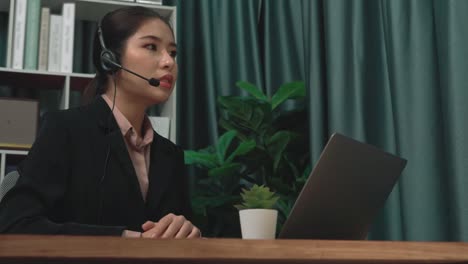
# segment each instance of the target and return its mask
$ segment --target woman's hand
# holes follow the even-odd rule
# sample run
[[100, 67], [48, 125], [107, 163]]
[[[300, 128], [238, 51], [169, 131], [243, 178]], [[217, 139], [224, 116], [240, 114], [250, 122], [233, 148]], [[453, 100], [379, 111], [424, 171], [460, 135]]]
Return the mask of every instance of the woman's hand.
[[157, 222], [148, 221], [142, 225], [143, 232], [142, 237], [147, 238], [157, 238], [166, 239], [173, 238], [177, 239], [188, 238], [200, 238], [201, 236], [200, 230], [196, 227], [182, 215], [175, 215], [171, 213], [167, 215], [162, 218]]

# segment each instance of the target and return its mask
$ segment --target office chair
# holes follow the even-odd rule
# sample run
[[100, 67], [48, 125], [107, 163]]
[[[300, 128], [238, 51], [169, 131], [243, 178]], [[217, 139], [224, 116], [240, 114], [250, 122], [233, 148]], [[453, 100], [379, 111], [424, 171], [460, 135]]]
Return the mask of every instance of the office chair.
[[19, 175], [18, 171], [13, 171], [5, 175], [5, 176], [3, 180], [0, 184], [0, 203], [6, 194], [16, 183], [19, 177]]

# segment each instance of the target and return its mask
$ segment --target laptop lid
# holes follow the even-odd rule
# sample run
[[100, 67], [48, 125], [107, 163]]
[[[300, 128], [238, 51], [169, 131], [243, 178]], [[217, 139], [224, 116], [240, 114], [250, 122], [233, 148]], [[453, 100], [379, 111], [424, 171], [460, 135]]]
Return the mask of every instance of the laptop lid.
[[307, 239], [319, 239], [354, 240], [365, 239], [371, 224], [378, 211], [384, 204], [406, 164], [406, 160], [378, 149], [372, 146], [335, 133], [329, 140], [296, 201], [287, 220], [278, 238]]

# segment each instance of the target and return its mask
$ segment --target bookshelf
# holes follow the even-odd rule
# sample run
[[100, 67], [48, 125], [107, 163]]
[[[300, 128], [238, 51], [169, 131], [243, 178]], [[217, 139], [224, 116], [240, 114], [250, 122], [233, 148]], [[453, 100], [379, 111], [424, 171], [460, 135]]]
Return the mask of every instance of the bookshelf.
[[[5, 44], [5, 56], [4, 67], [0, 67], [0, 95], [20, 99], [34, 99], [40, 101], [41, 113], [51, 110], [66, 109], [79, 106], [81, 95], [89, 81], [94, 77], [93, 70], [75, 70], [75, 63], [72, 72], [55, 72], [40, 70], [12, 69], [12, 48], [8, 49]], [[92, 0], [41, 0], [41, 7], [50, 7], [50, 14], [62, 14], [63, 3], [75, 3], [75, 31], [80, 23], [87, 23], [96, 25], [103, 15], [113, 10], [127, 6], [142, 6], [150, 8], [169, 18], [176, 36], [176, 7], [151, 4], [138, 3], [134, 1]], [[22, 160], [28, 154], [28, 149], [0, 147], [0, 184], [7, 172]], [[177, 90], [175, 86], [173, 92], [167, 103], [153, 109], [152, 113], [158, 112], [158, 116], [169, 120], [169, 128], [168, 137], [171, 141], [176, 142], [176, 106]], [[16, 0], [0, 0], [0, 12], [8, 15], [8, 28], [14, 21], [14, 16], [10, 16], [14, 9]], [[14, 40], [14, 29], [9, 32], [1, 32], [0, 40], [12, 44]], [[41, 99], [43, 93], [53, 92], [55, 98], [46, 108]], [[74, 59], [81, 57], [91, 58], [91, 51], [85, 52], [74, 49]], [[88, 41], [92, 43], [92, 37]], [[2, 90], [7, 92], [2, 94]]]

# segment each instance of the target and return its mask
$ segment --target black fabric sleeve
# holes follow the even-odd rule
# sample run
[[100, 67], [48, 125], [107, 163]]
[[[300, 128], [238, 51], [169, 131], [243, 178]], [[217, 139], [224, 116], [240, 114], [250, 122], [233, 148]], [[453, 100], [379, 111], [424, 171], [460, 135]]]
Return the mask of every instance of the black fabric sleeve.
[[67, 131], [66, 120], [62, 111], [46, 115], [37, 138], [27, 157], [19, 168], [20, 176], [17, 183], [6, 195], [0, 205], [0, 233], [35, 234], [94, 235], [111, 235], [120, 236], [126, 227], [120, 226], [109, 226], [89, 225], [70, 222], [61, 223], [51, 219], [60, 219], [60, 209], [63, 203], [65, 193], [67, 189], [67, 177], [72, 169], [70, 159], [70, 135]]

